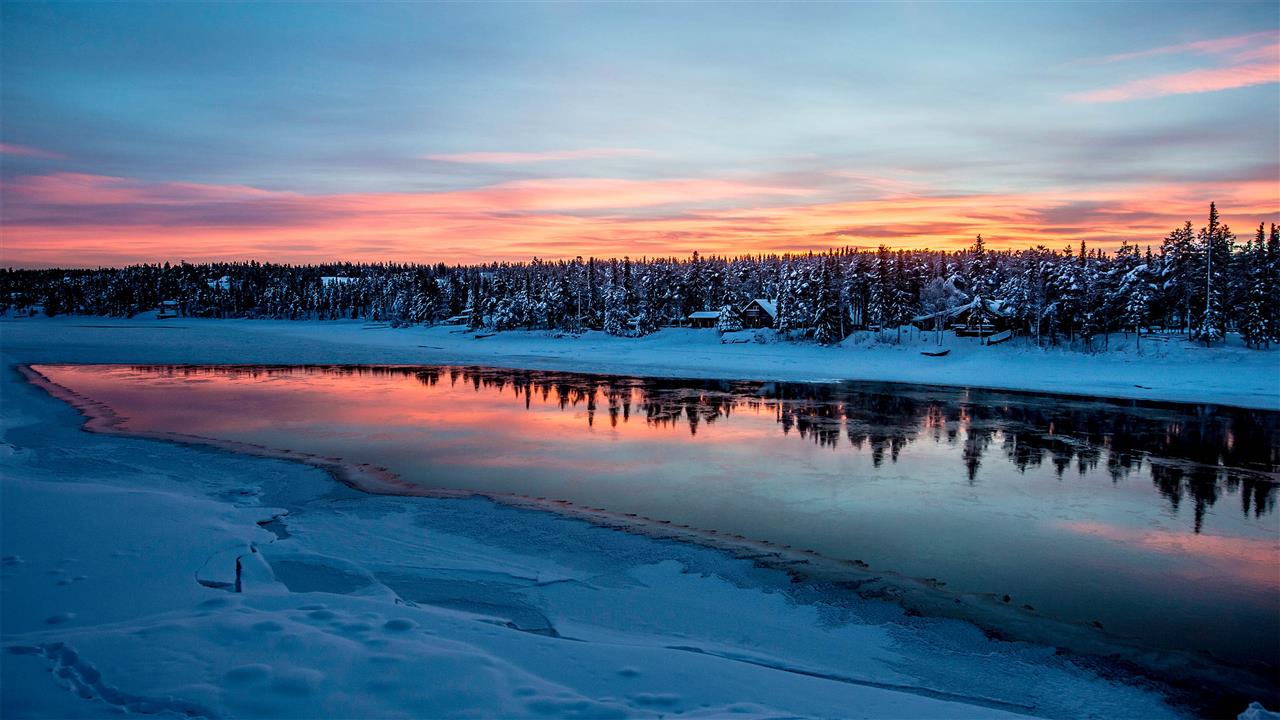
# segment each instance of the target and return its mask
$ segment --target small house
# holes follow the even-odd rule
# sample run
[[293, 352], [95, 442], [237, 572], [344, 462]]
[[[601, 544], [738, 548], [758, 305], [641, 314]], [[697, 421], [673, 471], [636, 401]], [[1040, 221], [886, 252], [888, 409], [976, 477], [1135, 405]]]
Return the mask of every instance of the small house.
[[472, 315], [472, 310], [468, 308], [456, 315], [447, 318], [440, 324], [447, 325], [469, 325]]
[[1010, 317], [1002, 302], [978, 297], [965, 304], [912, 318], [912, 323], [922, 329], [930, 329], [940, 320], [958, 336], [987, 337], [1010, 329]]
[[166, 319], [178, 317], [180, 313], [179, 301], [172, 299], [160, 301], [157, 310], [157, 319]]
[[771, 328], [776, 326], [777, 318], [777, 299], [761, 299], [757, 298], [750, 301], [741, 308], [740, 314], [743, 327], [748, 329], [763, 328]]
[[1008, 330], [1010, 326], [1008, 315], [999, 302], [978, 298], [952, 316], [951, 329], [959, 336], [985, 337]]
[[687, 317], [689, 326], [695, 328], [712, 328], [716, 327], [722, 314], [720, 310], [712, 311], [707, 310], [705, 311], [697, 311], [690, 313]]

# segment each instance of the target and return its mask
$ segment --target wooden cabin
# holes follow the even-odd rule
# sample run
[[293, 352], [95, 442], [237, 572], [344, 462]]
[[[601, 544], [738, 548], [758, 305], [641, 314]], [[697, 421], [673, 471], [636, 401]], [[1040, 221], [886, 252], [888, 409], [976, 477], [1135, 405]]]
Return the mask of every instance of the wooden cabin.
[[992, 302], [980, 300], [952, 316], [950, 326], [957, 336], [985, 337], [1006, 331], [1010, 327], [1008, 318], [999, 310], [999, 306]]
[[171, 299], [169, 300], [161, 300], [157, 308], [157, 319], [166, 319], [179, 317], [180, 313], [179, 301]]
[[771, 328], [776, 326], [777, 318], [777, 299], [758, 299], [753, 299], [743, 306], [740, 312], [743, 327], [748, 329], [763, 328]]
[[686, 319], [689, 327], [698, 328], [716, 328], [722, 315], [721, 311], [708, 311], [696, 311], [689, 314]]
[[919, 316], [912, 318], [911, 323], [923, 331], [932, 330], [940, 318], [946, 328], [952, 331], [958, 336], [979, 337], [983, 338], [1010, 330], [1011, 321], [1001, 302], [978, 297], [965, 304], [944, 310]]

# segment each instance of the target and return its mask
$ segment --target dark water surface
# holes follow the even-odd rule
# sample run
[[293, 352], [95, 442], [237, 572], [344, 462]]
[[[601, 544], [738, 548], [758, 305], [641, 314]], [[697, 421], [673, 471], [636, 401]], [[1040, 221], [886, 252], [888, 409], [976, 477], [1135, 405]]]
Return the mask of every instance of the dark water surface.
[[1280, 413], [1197, 405], [1169, 405], [938, 387], [867, 383], [813, 384], [663, 380], [548, 372], [442, 367], [191, 367], [41, 366], [36, 369], [55, 382], [105, 404], [123, 417], [125, 430], [195, 435], [378, 465], [419, 486], [544, 497], [805, 548], [831, 558], [864, 561], [874, 570], [940, 580], [950, 593], [989, 594], [1036, 615], [1135, 640], [1143, 647], [1189, 651], [1266, 674], [1280, 666], [1280, 527], [1275, 510], [1280, 463]]

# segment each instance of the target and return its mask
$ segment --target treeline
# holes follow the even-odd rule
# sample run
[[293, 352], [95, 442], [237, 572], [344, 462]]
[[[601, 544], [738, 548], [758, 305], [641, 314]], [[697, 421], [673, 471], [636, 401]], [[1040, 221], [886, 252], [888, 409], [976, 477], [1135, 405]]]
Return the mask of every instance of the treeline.
[[[639, 336], [681, 321], [694, 311], [739, 308], [754, 297], [776, 300], [776, 328], [785, 335], [831, 345], [856, 329], [941, 324], [958, 308], [982, 307], [1039, 343], [1082, 340], [1087, 348], [1115, 333], [1177, 330], [1210, 344], [1234, 330], [1253, 348], [1280, 342], [1280, 235], [1275, 224], [1259, 227], [1241, 243], [1210, 204], [1208, 222], [1197, 231], [1190, 222], [1171, 231], [1155, 249], [1126, 244], [1112, 254], [1088, 247], [992, 251], [979, 236], [971, 247], [960, 251], [843, 249], [822, 253], [720, 257], [547, 261], [477, 265], [351, 264], [290, 265], [267, 263], [152, 264], [90, 270], [0, 270], [0, 311], [132, 316], [170, 301], [186, 316], [224, 318], [363, 319], [399, 325], [434, 324], [451, 318], [477, 329], [602, 330], [614, 335]], [[724, 313], [722, 330], [736, 328], [734, 312]]]

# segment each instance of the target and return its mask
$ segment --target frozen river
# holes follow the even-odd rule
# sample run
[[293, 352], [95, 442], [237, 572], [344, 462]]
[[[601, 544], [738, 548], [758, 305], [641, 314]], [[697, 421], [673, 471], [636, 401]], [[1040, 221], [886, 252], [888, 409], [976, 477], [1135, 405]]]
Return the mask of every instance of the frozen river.
[[558, 501], [700, 532], [812, 553], [829, 567], [847, 566], [851, 582], [884, 575], [935, 591], [932, 610], [952, 602], [955, 613], [1022, 637], [1082, 648], [1126, 647], [1146, 663], [1217, 665], [1263, 678], [1280, 664], [1280, 535], [1275, 508], [1280, 449], [1280, 414], [1263, 411], [872, 383], [806, 384], [672, 380], [462, 367], [275, 367], [44, 365], [35, 369], [54, 382], [104, 405], [124, 432], [192, 437], [382, 467], [406, 487]]

